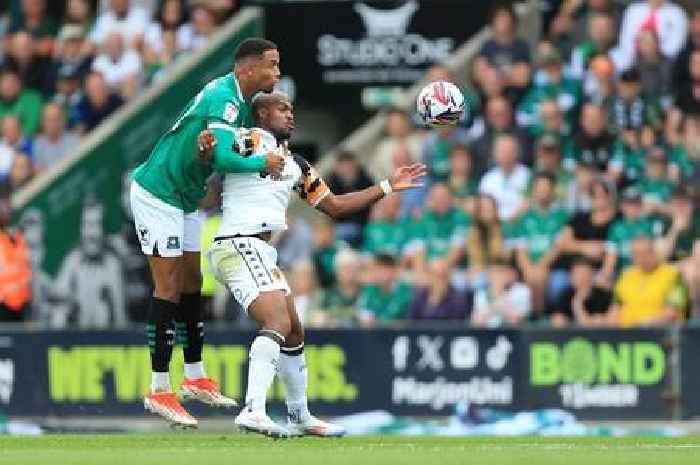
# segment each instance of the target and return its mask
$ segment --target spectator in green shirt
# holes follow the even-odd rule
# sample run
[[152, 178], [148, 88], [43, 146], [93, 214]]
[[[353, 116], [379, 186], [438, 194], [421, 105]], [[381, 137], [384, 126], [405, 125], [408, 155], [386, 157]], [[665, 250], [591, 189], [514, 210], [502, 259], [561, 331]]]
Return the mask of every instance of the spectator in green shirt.
[[361, 286], [360, 281], [361, 263], [359, 255], [351, 249], [347, 248], [339, 251], [335, 258], [335, 265], [336, 283], [331, 287], [322, 291], [320, 295], [318, 309], [311, 314], [309, 320], [310, 324], [314, 326], [350, 326], [355, 320], [357, 303], [359, 298]]
[[548, 133], [544, 133], [537, 141], [535, 155], [535, 165], [536, 171], [550, 173], [556, 178], [555, 194], [556, 201], [561, 205], [569, 205], [569, 200], [570, 192], [574, 178], [573, 174], [569, 171], [565, 169], [562, 163], [561, 148], [561, 143], [560, 139], [556, 134]]
[[540, 68], [540, 73], [535, 79], [532, 88], [525, 96], [519, 106], [516, 118], [519, 126], [528, 128], [539, 123], [538, 109], [540, 102], [549, 99], [555, 99], [563, 113], [568, 124], [574, 124], [582, 97], [581, 82], [564, 77], [562, 60], [558, 51], [550, 45], [542, 48], [541, 52], [538, 58], [538, 64]]
[[645, 174], [638, 184], [638, 187], [642, 195], [644, 210], [650, 214], [654, 213], [665, 214], [669, 213], [668, 203], [674, 190], [674, 184], [668, 179], [668, 171], [667, 159], [665, 151], [662, 147], [653, 147], [646, 156]]
[[336, 239], [335, 232], [335, 227], [333, 223], [329, 221], [321, 220], [314, 227], [314, 241], [313, 262], [316, 273], [317, 281], [321, 287], [326, 288], [334, 284], [335, 280], [335, 269], [334, 262], [336, 254], [342, 249], [349, 246], [344, 242]]
[[424, 270], [426, 262], [438, 259], [446, 260], [451, 268], [457, 265], [459, 261], [463, 256], [467, 233], [472, 219], [460, 208], [454, 205], [453, 197], [448, 188], [445, 184], [436, 184], [431, 188], [426, 209], [414, 225], [413, 246], [417, 252], [419, 269]]
[[35, 91], [27, 89], [23, 89], [22, 83], [17, 73], [14, 70], [4, 69], [0, 75], [0, 119], [7, 115], [14, 115], [19, 118], [22, 128], [22, 133], [27, 137], [32, 137], [38, 130], [41, 117], [42, 105], [42, 100], [39, 94]]
[[450, 165], [450, 170], [447, 184], [455, 200], [465, 209], [469, 208], [477, 192], [478, 184], [477, 179], [473, 171], [473, 161], [471, 152], [467, 146], [463, 145], [456, 145], [451, 148], [449, 153]]
[[520, 217], [515, 227], [515, 235], [517, 239], [516, 252], [516, 262], [523, 275], [525, 281], [532, 291], [534, 310], [542, 312], [544, 308], [546, 288], [550, 278], [550, 270], [559, 254], [557, 243], [558, 236], [568, 221], [568, 214], [555, 203], [555, 191], [556, 179], [551, 173], [541, 172], [536, 175], [532, 184], [531, 207]]
[[376, 257], [370, 274], [371, 278], [371, 283], [362, 289], [358, 304], [359, 312], [358, 316], [361, 324], [366, 327], [373, 327], [379, 322], [386, 323], [404, 319], [407, 315], [408, 308], [413, 296], [412, 286], [399, 280], [399, 270], [396, 260], [390, 255], [381, 254]]
[[631, 264], [631, 245], [633, 240], [638, 237], [646, 237], [650, 238], [661, 233], [655, 230], [654, 222], [644, 214], [641, 194], [636, 187], [630, 186], [623, 191], [621, 204], [622, 218], [613, 223], [609, 230], [601, 277], [611, 285], [616, 270], [620, 271]]
[[700, 240], [700, 212], [693, 204], [692, 198], [684, 187], [678, 187], [672, 194], [669, 204], [669, 211], [670, 225], [667, 233], [660, 242], [660, 251], [663, 259], [679, 263], [682, 267], [687, 265], [688, 259], [693, 254], [693, 246], [695, 241]]
[[404, 247], [409, 238], [409, 232], [410, 220], [405, 220], [400, 218], [401, 201], [401, 193], [393, 193], [376, 203], [372, 210], [369, 221], [364, 230], [364, 240], [362, 248], [363, 253], [371, 257], [382, 253], [394, 256], [398, 261], [402, 256], [404, 251]]

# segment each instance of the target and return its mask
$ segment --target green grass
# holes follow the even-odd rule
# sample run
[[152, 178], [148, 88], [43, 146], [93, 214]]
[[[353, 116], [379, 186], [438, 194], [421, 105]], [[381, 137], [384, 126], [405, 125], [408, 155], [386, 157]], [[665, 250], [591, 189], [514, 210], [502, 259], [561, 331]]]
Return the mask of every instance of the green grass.
[[38, 437], [0, 437], [0, 465], [27, 465], [216, 465], [220, 464], [331, 465], [369, 465], [373, 464], [390, 465], [404, 464], [439, 465], [459, 464], [510, 465], [520, 464], [533, 465], [602, 465], [611, 464], [700, 465], [700, 437], [664, 438], [457, 438], [356, 437], [330, 440], [311, 438], [285, 440], [272, 440], [257, 436], [250, 436], [178, 432], [171, 434], [49, 435]]

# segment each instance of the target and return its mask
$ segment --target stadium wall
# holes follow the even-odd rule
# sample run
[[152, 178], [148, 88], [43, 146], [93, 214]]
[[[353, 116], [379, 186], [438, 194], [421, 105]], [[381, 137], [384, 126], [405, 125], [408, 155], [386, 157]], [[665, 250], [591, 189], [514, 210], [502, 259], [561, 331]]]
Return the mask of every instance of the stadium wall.
[[[442, 416], [452, 414], [456, 408], [468, 415], [491, 408], [491, 412], [555, 408], [568, 410], [580, 418], [601, 420], [690, 418], [700, 416], [700, 373], [697, 369], [697, 355], [700, 351], [700, 328], [615, 330], [492, 330], [444, 329], [432, 328], [364, 330], [309, 330], [306, 354], [310, 380], [309, 397], [313, 410], [325, 416], [383, 409], [398, 415]], [[15, 416], [143, 415], [141, 396], [149, 389], [150, 365], [142, 331], [0, 332], [0, 410]], [[224, 394], [241, 399], [247, 371], [247, 349], [254, 334], [245, 331], [209, 330], [204, 355], [208, 373], [220, 381]], [[173, 383], [180, 383], [182, 351], [176, 349], [172, 365]], [[283, 390], [276, 384], [272, 394], [272, 411], [282, 411]], [[191, 406], [196, 415], [222, 414], [205, 407]]]

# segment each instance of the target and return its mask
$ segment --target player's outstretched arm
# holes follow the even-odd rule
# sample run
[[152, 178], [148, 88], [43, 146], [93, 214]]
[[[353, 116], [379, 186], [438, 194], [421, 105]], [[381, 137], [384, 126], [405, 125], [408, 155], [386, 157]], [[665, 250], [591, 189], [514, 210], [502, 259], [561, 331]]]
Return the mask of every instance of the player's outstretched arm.
[[206, 161], [212, 158], [215, 170], [221, 173], [228, 173], [267, 172], [273, 175], [279, 175], [284, 168], [285, 158], [277, 153], [257, 154], [246, 156], [233, 150], [234, 136], [230, 130], [221, 128], [212, 128], [201, 132], [198, 138], [200, 160]]
[[379, 200], [390, 192], [396, 191], [396, 192], [418, 187], [423, 185], [422, 179], [425, 175], [427, 171], [426, 166], [422, 164], [415, 164], [398, 168], [390, 179], [383, 181], [378, 185], [372, 186], [363, 190], [341, 195], [328, 194], [318, 203], [317, 208], [334, 219], [341, 219], [357, 212], [363, 210]]

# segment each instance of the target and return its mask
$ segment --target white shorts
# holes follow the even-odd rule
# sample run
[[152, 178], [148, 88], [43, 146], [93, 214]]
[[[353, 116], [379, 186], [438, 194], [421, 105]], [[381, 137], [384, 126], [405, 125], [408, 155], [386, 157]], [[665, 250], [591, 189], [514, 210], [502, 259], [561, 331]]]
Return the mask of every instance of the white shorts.
[[165, 257], [177, 257], [182, 256], [183, 252], [199, 252], [201, 247], [200, 242], [202, 219], [199, 212], [185, 213], [180, 209], [161, 200], [143, 188], [136, 182], [132, 181], [130, 191], [130, 202], [137, 234], [144, 254]]
[[250, 305], [262, 292], [281, 290], [290, 295], [290, 289], [284, 275], [277, 265], [277, 252], [274, 247], [262, 240], [252, 237], [241, 237], [228, 239], [215, 240], [208, 254], [211, 267], [218, 281], [228, 288], [242, 308], [247, 312]]

